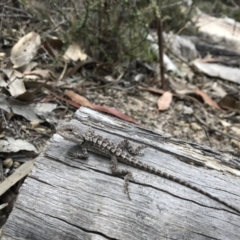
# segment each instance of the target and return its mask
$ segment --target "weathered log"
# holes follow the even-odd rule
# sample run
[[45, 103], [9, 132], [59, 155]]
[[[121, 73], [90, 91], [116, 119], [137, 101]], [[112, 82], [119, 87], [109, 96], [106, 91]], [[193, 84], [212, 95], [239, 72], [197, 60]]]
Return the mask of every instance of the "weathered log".
[[[129, 189], [131, 202], [123, 191], [124, 181], [122, 177], [114, 176], [111, 172], [109, 159], [98, 154], [90, 153], [88, 160], [72, 159], [68, 157], [67, 152], [74, 144], [55, 134], [42, 155], [37, 158], [33, 170], [22, 186], [17, 201], [4, 229], [3, 239], [102, 239], [144, 240], [149, 239], [223, 239], [240, 240], [240, 215], [219, 203], [203, 195], [174, 182], [120, 163], [121, 167], [130, 169], [133, 173], [135, 182], [130, 182]], [[79, 125], [83, 130], [87, 130], [90, 126], [98, 133], [110, 139], [116, 144], [127, 137], [135, 145], [142, 143], [147, 145], [143, 156], [136, 156], [139, 160], [188, 182], [235, 206], [240, 208], [240, 162], [238, 158], [228, 153], [216, 152], [211, 148], [164, 136], [153, 131], [147, 130], [100, 113], [87, 108], [80, 108], [71, 122]]]

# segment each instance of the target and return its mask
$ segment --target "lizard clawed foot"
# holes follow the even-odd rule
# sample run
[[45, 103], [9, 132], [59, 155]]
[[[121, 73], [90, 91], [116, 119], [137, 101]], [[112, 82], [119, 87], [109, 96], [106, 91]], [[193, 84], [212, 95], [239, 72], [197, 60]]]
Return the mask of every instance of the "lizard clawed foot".
[[68, 153], [68, 157], [72, 159], [87, 159], [88, 157], [88, 153], [87, 155], [79, 152], [77, 151], [69, 151]]
[[132, 154], [133, 155], [141, 155], [141, 156], [145, 154], [139, 152], [144, 148], [146, 148], [146, 145], [145, 144], [141, 144], [139, 145], [135, 148], [134, 149], [132, 145], [129, 141], [129, 140], [126, 139], [122, 141], [117, 145], [117, 148], [119, 148], [123, 150], [125, 148], [127, 148], [128, 152]]
[[88, 154], [87, 149], [83, 147], [80, 149], [79, 150], [79, 146], [75, 146], [75, 147], [67, 152], [68, 157], [72, 159], [86, 159], [88, 158]]

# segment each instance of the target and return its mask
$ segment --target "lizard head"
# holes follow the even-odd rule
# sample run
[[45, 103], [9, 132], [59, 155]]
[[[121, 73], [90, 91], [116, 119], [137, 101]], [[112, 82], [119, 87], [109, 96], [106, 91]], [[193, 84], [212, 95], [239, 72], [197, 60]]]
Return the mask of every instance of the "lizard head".
[[68, 124], [61, 124], [57, 129], [57, 133], [63, 137], [64, 138], [68, 140], [76, 143], [81, 145], [82, 144], [84, 143], [85, 139], [83, 133], [76, 127], [72, 125]]

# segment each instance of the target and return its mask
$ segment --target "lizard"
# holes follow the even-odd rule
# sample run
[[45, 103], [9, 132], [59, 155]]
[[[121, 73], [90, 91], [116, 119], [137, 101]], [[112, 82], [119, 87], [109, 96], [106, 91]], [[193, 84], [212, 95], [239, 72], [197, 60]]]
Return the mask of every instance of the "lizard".
[[134, 150], [128, 140], [124, 140], [117, 145], [116, 145], [108, 139], [104, 138], [100, 135], [96, 134], [91, 128], [88, 131], [84, 132], [78, 127], [74, 126], [71, 124], [61, 124], [57, 130], [59, 135], [66, 139], [77, 144], [77, 147], [81, 147], [82, 152], [80, 154], [78, 151], [74, 152], [70, 151], [69, 152], [70, 157], [77, 158], [88, 159], [88, 150], [105, 156], [111, 158], [111, 170], [113, 175], [125, 175], [124, 180], [124, 193], [127, 194], [129, 199], [131, 200], [128, 189], [129, 182], [130, 180], [135, 181], [130, 170], [124, 169], [118, 169], [118, 162], [122, 162], [126, 164], [156, 175], [172, 181], [179, 184], [189, 188], [218, 202], [240, 214], [240, 209], [239, 209], [215, 196], [205, 191], [200, 188], [193, 185], [186, 181], [174, 176], [155, 168], [140, 161], [123, 151], [123, 147], [127, 147], [130, 153], [134, 154], [138, 154], [141, 149], [145, 147], [145, 145], [140, 145]]

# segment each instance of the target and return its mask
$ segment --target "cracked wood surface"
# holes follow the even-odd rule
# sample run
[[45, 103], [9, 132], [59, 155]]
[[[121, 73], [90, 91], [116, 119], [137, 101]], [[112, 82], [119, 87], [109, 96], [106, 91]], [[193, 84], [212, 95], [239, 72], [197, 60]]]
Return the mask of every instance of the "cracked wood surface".
[[[19, 196], [14, 209], [8, 220], [4, 230], [3, 239], [105, 239], [153, 240], [164, 239], [240, 239], [240, 216], [221, 204], [203, 195], [176, 183], [120, 163], [121, 167], [130, 169], [136, 182], [130, 182], [129, 189], [132, 202], [123, 191], [123, 178], [111, 175], [109, 158], [90, 152], [88, 160], [71, 159], [67, 156], [67, 152], [74, 144], [55, 134], [42, 155], [37, 158], [32, 172], [21, 187]], [[206, 147], [167, 137], [97, 112], [87, 108], [80, 108], [71, 122], [82, 127], [83, 131], [87, 130], [90, 126], [98, 133], [110, 139], [115, 143], [119, 143], [123, 138], [128, 138], [134, 146], [140, 143], [145, 143], [148, 147], [143, 150], [144, 155], [136, 158], [146, 163], [184, 180], [230, 203], [236, 207], [240, 207], [240, 171], [231, 167], [240, 168], [240, 159], [228, 153], [220, 153]]]

